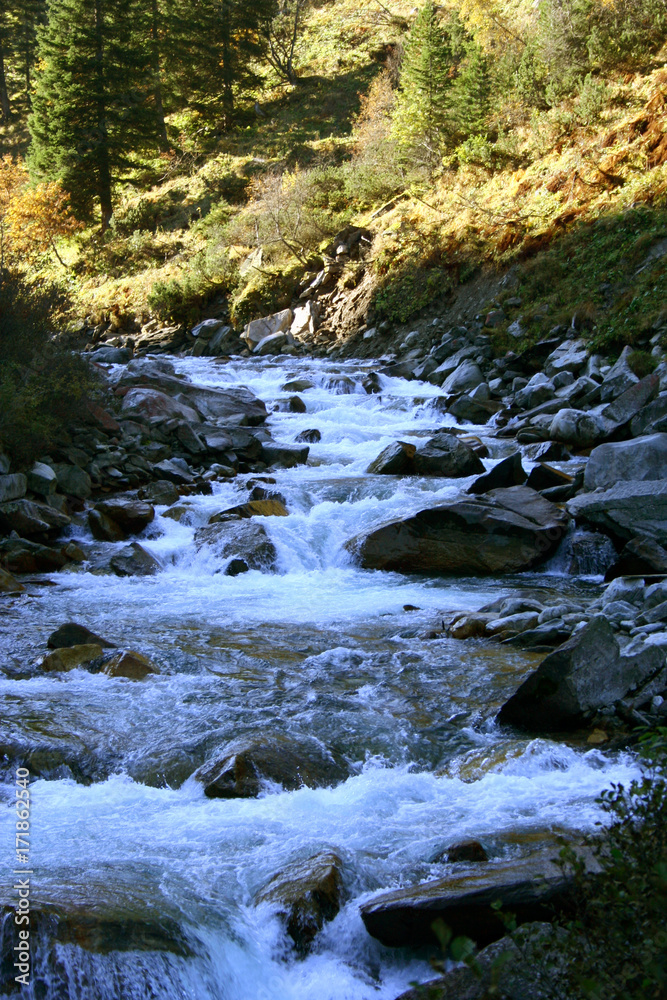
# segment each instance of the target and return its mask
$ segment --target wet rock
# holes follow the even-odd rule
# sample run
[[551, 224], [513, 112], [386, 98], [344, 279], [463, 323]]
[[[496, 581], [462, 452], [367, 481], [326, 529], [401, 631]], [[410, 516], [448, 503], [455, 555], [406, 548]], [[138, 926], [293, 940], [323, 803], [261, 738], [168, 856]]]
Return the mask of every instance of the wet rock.
[[31, 492], [43, 497], [47, 497], [56, 492], [58, 483], [56, 474], [52, 467], [42, 462], [35, 462], [27, 477], [28, 487]]
[[463, 393], [475, 388], [485, 381], [483, 374], [477, 363], [469, 359], [461, 362], [458, 366], [445, 380], [442, 385], [443, 390], [448, 394]]
[[232, 558], [225, 569], [224, 574], [226, 576], [235, 577], [241, 574], [249, 571], [249, 567], [245, 560], [238, 558]]
[[476, 399], [471, 395], [464, 394], [448, 406], [448, 411], [460, 422], [465, 422], [479, 425], [487, 423], [491, 417], [501, 409], [502, 405], [497, 401], [486, 399]]
[[539, 616], [537, 611], [527, 611], [498, 617], [488, 622], [485, 628], [485, 634], [503, 639], [534, 628], [538, 623]]
[[103, 672], [110, 677], [122, 677], [134, 680], [142, 680], [149, 675], [159, 673], [157, 667], [146, 657], [138, 652], [125, 650], [119, 652], [104, 662]]
[[574, 478], [544, 463], [538, 463], [531, 471], [528, 477], [526, 485], [538, 491], [547, 490], [554, 487], [558, 487], [572, 484]]
[[610, 433], [609, 427], [599, 415], [579, 410], [563, 408], [555, 416], [550, 424], [549, 435], [551, 439], [582, 449], [588, 448], [605, 439]]
[[448, 634], [453, 638], [460, 640], [476, 637], [480, 637], [486, 634], [486, 625], [497, 618], [497, 614], [494, 612], [484, 613], [478, 612], [465, 615], [455, 620], [448, 630]]
[[112, 498], [98, 502], [94, 509], [112, 520], [128, 535], [141, 533], [153, 520], [155, 515], [154, 506], [131, 495], [118, 495]]
[[249, 569], [264, 571], [274, 569], [277, 558], [277, 552], [263, 525], [250, 520], [236, 520], [213, 524], [199, 529], [195, 533], [195, 544], [198, 549], [205, 545], [212, 549], [219, 558], [232, 560], [237, 559], [243, 561]]
[[110, 346], [103, 346], [90, 353], [89, 358], [97, 364], [126, 364], [132, 360], [132, 351], [128, 348], [121, 348]]
[[88, 512], [88, 524], [94, 538], [99, 541], [108, 541], [113, 542], [125, 540], [127, 536], [125, 531], [112, 519], [97, 509], [93, 509]]
[[82, 645], [96, 644], [104, 648], [115, 648], [115, 644], [101, 637], [84, 626], [73, 622], [69, 622], [62, 625], [48, 637], [47, 646], [51, 650]]
[[54, 464], [53, 468], [57, 478], [58, 489], [65, 494], [80, 499], [87, 499], [92, 494], [92, 486], [90, 477], [85, 470], [75, 465], [65, 464]]
[[472, 448], [455, 435], [447, 432], [440, 432], [423, 445], [418, 448], [414, 456], [414, 467], [417, 474], [423, 476], [440, 476], [450, 478], [460, 478], [484, 472], [484, 466], [481, 460], [475, 453]]
[[170, 506], [178, 501], [180, 495], [179, 491], [173, 483], [167, 480], [159, 480], [143, 487], [137, 492], [140, 499], [146, 500], [158, 505], [168, 505]]
[[261, 792], [267, 780], [282, 785], [285, 790], [294, 790], [303, 787], [330, 787], [343, 781], [349, 776], [349, 770], [340, 759], [336, 758], [317, 740], [308, 738], [297, 739], [281, 735], [269, 736], [261, 734], [242, 737], [224, 746], [214, 761], [206, 763], [192, 776], [204, 786], [205, 795], [210, 798], [254, 798]]
[[309, 447], [300, 447], [272, 444], [264, 444], [262, 447], [262, 459], [267, 465], [285, 468], [292, 468], [298, 465], [307, 464], [309, 452]]
[[253, 353], [261, 356], [277, 354], [281, 352], [282, 348], [286, 346], [288, 342], [288, 334], [283, 332], [278, 332], [268, 336], [259, 341], [253, 349]]
[[324, 923], [333, 919], [339, 911], [343, 900], [342, 861], [334, 852], [324, 851], [309, 858], [293, 862], [269, 881], [255, 897], [255, 904], [268, 903], [274, 905], [285, 921], [287, 931], [299, 952], [306, 953]]
[[387, 446], [367, 468], [367, 474], [382, 475], [408, 475], [414, 472], [413, 460], [417, 449], [414, 445], [399, 441]]
[[9, 572], [1, 568], [0, 569], [0, 594], [17, 594], [22, 592], [25, 590], [24, 586], [17, 581]]
[[58, 648], [43, 657], [40, 665], [43, 670], [48, 672], [59, 671], [69, 671], [79, 667], [83, 667], [100, 660], [103, 655], [103, 649], [101, 645], [93, 643], [84, 644]]
[[564, 545], [564, 550], [567, 555], [566, 570], [570, 575], [591, 576], [604, 576], [616, 560], [616, 551], [614, 545], [608, 537], [600, 532], [577, 529], [573, 535], [567, 539]]
[[122, 407], [123, 416], [152, 417], [161, 417], [167, 420], [175, 418], [184, 420], [188, 423], [197, 424], [201, 421], [195, 409], [156, 389], [146, 388], [131, 388], [124, 397]]
[[0, 542], [0, 562], [9, 572], [18, 574], [55, 572], [67, 564], [68, 558], [60, 548], [56, 549], [33, 541], [17, 537], [13, 537]]
[[628, 541], [619, 554], [617, 559], [613, 560], [605, 569], [605, 580], [611, 580], [628, 575], [658, 575], [667, 574], [667, 550], [653, 540], [646, 537], [639, 536]]
[[602, 444], [593, 450], [586, 467], [584, 482], [587, 490], [610, 487], [621, 481], [654, 481], [667, 479], [667, 433], [657, 433], [627, 441]]
[[70, 524], [70, 518], [48, 505], [22, 499], [0, 504], [0, 531], [7, 533], [14, 531], [20, 536], [29, 538], [36, 535], [55, 534]]
[[21, 473], [14, 473], [16, 474], [0, 475], [0, 504], [19, 499], [25, 496], [27, 489], [27, 477]]
[[621, 541], [628, 541], [638, 536], [649, 538], [663, 547], [667, 546], [667, 481], [632, 481], [617, 484], [605, 490], [580, 494], [567, 504], [567, 508], [577, 522], [600, 528]]
[[281, 500], [272, 498], [266, 499], [252, 499], [247, 502], [225, 510], [209, 517], [208, 525], [233, 519], [245, 519], [257, 516], [288, 516], [289, 512]]
[[314, 384], [311, 380], [305, 379], [296, 379], [286, 383], [281, 387], [281, 391], [293, 393], [299, 393], [315, 387]]
[[485, 862], [489, 860], [486, 852], [480, 841], [473, 839], [460, 842], [449, 847], [446, 852], [446, 860], [451, 863], [468, 862]]
[[530, 731], [549, 731], [574, 728], [593, 712], [611, 706], [644, 683], [663, 666], [664, 654], [647, 646], [632, 654], [622, 653], [613, 631], [606, 617], [597, 616], [558, 649], [548, 655], [505, 704], [498, 715], [498, 722]]
[[348, 550], [356, 554], [364, 567], [414, 573], [496, 574], [527, 569], [546, 559], [560, 543], [569, 519], [568, 514], [525, 486], [494, 490], [479, 498], [465, 499], [423, 510], [411, 517], [384, 525], [347, 543]]
[[493, 468], [476, 479], [466, 491], [472, 494], [482, 494], [494, 489], [511, 487], [524, 484], [528, 475], [523, 468], [520, 451], [519, 451], [497, 463]]
[[321, 432], [317, 429], [306, 429], [298, 434], [295, 439], [295, 443], [306, 443], [311, 444], [321, 442]]
[[281, 400], [278, 405], [279, 412], [306, 413], [307, 409], [306, 405], [298, 395], [294, 395], [285, 400]]
[[546, 853], [535, 856], [476, 867], [462, 876], [451, 876], [412, 887], [382, 894], [361, 906], [361, 916], [368, 932], [388, 947], [419, 947], [439, 943], [431, 927], [435, 920], [442, 919], [454, 936], [465, 935], [482, 946], [504, 937], [505, 927], [493, 904], [500, 902], [502, 911], [512, 911], [519, 924], [529, 921], [548, 920], [553, 917], [553, 907], [563, 907], [572, 889], [572, 880], [564, 875]]
[[192, 482], [194, 477], [192, 471], [186, 462], [181, 459], [176, 458], [174, 459], [166, 459], [154, 465], [154, 472], [163, 478], [177, 485], [186, 485]]
[[116, 575], [121, 577], [134, 576], [146, 576], [155, 575], [161, 568], [159, 562], [135, 541], [112, 557], [110, 561], [110, 567]]
[[379, 376], [376, 372], [372, 372], [364, 378], [361, 383], [364, 390], [367, 394], [379, 394], [382, 390], [382, 384]]

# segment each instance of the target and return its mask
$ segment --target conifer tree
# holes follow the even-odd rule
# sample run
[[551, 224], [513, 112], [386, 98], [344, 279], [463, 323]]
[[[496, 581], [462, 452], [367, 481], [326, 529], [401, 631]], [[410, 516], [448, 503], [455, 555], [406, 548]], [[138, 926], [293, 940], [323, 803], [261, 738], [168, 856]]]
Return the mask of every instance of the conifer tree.
[[487, 131], [487, 121], [490, 109], [491, 79], [486, 57], [479, 45], [471, 40], [466, 46], [466, 57], [461, 65], [459, 74], [454, 84], [452, 98], [455, 126], [460, 135], [466, 137], [474, 135], [485, 135]]
[[156, 116], [153, 101], [150, 43], [150, 29], [143, 0], [50, 0], [48, 24], [39, 33], [39, 68], [29, 124], [32, 137], [30, 157], [31, 173], [39, 179], [60, 180], [71, 196], [72, 207], [79, 217], [90, 217], [94, 203], [99, 204], [103, 231], [112, 218], [112, 192], [114, 183], [128, 163], [128, 154], [157, 143]]
[[11, 107], [6, 75], [6, 63], [11, 47], [14, 29], [14, 22], [12, 6], [9, 0], [0, 0], [0, 111], [5, 122], [11, 118]]
[[25, 91], [27, 106], [31, 106], [32, 77], [37, 55], [37, 35], [38, 27], [46, 22], [46, 0], [19, 0], [18, 7], [18, 17], [16, 51], [20, 61], [25, 83]]
[[419, 13], [409, 35], [402, 64], [399, 89], [393, 121], [393, 134], [404, 151], [419, 155], [432, 168], [439, 161], [451, 128], [451, 110], [452, 70], [455, 63], [459, 42], [450, 25], [441, 24], [435, 5], [429, 0]]

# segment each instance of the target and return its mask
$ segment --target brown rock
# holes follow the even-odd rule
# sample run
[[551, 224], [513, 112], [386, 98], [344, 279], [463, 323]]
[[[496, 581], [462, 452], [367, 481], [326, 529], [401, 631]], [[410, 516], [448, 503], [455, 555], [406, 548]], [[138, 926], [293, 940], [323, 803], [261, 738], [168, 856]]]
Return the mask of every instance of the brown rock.
[[87, 643], [85, 644], [59, 648], [46, 655], [41, 662], [42, 669], [46, 671], [69, 671], [78, 667], [87, 665], [101, 658], [103, 654], [103, 647], [96, 643]]
[[22, 499], [0, 504], [0, 530], [9, 533], [14, 530], [19, 536], [29, 538], [36, 535], [55, 534], [70, 523], [70, 518], [66, 515], [61, 513], [51, 506]]
[[93, 509], [88, 512], [88, 521], [89, 527], [94, 538], [99, 541], [111, 541], [109, 542], [124, 541], [126, 538], [126, 534], [120, 526], [116, 522], [101, 511], [96, 509]]
[[252, 500], [214, 515], [209, 519], [208, 523], [213, 524], [236, 518], [247, 519], [256, 516], [288, 516], [288, 512], [283, 502], [273, 498]]
[[332, 920], [338, 914], [343, 898], [342, 871], [342, 860], [333, 852], [325, 851], [307, 859], [292, 863], [268, 882], [255, 898], [255, 904], [267, 902], [276, 905], [286, 924], [287, 931], [295, 943], [298, 951], [302, 953], [307, 951], [316, 935], [326, 921]]
[[65, 566], [69, 558], [59, 549], [51, 548], [42, 544], [21, 538], [10, 538], [0, 542], [0, 561], [9, 572], [19, 574], [30, 573], [54, 572]]
[[447, 861], [452, 863], [463, 862], [484, 862], [489, 860], [486, 852], [480, 842], [474, 839], [470, 839], [450, 846], [447, 850]]
[[160, 672], [149, 659], [141, 654], [133, 651], [121, 651], [104, 663], [104, 673], [111, 677], [123, 677], [135, 680], [143, 680], [146, 676]]
[[89, 644], [96, 644], [105, 648], [116, 648], [114, 644], [96, 634], [84, 626], [73, 622], [68, 622], [61, 626], [48, 637], [47, 644], [48, 649], [69, 648]]
[[23, 592], [25, 589], [11, 574], [0, 567], [0, 593], [6, 593], [11, 594]]
[[143, 502], [136, 497], [119, 495], [111, 499], [103, 500], [95, 505], [96, 510], [114, 521], [126, 535], [137, 534], [144, 530], [154, 519], [155, 513], [153, 506], [149, 503]]
[[414, 474], [414, 466], [413, 461], [416, 450], [415, 446], [404, 442], [398, 441], [386, 447], [369, 466], [366, 470], [368, 474], [383, 475], [403, 475]]

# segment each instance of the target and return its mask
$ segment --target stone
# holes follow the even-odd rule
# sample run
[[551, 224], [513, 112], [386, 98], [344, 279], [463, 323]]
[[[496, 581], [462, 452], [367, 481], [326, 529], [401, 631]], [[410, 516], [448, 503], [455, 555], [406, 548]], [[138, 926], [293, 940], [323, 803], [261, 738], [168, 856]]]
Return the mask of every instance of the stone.
[[317, 429], [306, 429], [298, 434], [295, 439], [295, 443], [306, 443], [310, 444], [319, 443], [321, 440], [321, 432]]
[[0, 542], [0, 562], [9, 572], [21, 574], [30, 573], [48, 573], [57, 571], [67, 564], [68, 559], [61, 549], [55, 549], [48, 546], [19, 537], [12, 537]]
[[667, 575], [667, 550], [649, 538], [638, 536], [627, 542], [618, 555], [617, 559], [613, 560], [605, 572], [605, 580], [611, 580], [630, 575]]
[[343, 901], [342, 860], [332, 851], [322, 851], [314, 856], [293, 862], [276, 875], [259, 891], [254, 900], [255, 904], [268, 903], [275, 907], [285, 922], [287, 931], [301, 954], [307, 952], [315, 937], [325, 923], [333, 919], [339, 911]]
[[210, 318], [202, 321], [192, 328], [191, 333], [193, 338], [200, 338], [206, 341], [210, 341], [214, 334], [224, 325], [224, 321], [218, 318]]
[[27, 476], [27, 482], [28, 488], [31, 492], [43, 497], [47, 497], [56, 492], [58, 483], [56, 473], [52, 467], [42, 462], [35, 462]]
[[597, 527], [621, 541], [628, 541], [638, 536], [649, 538], [662, 547], [667, 547], [667, 482], [663, 481], [621, 482], [605, 490], [597, 490], [592, 493], [582, 493], [567, 503], [567, 508], [577, 522]]
[[617, 578], [607, 586], [601, 597], [602, 607], [613, 602], [621, 600], [628, 602], [634, 605], [641, 606], [644, 602], [644, 584], [642, 580], [634, 579]]
[[247, 502], [225, 510], [209, 518], [208, 525], [233, 519], [245, 519], [257, 516], [275, 516], [286, 517], [289, 512], [281, 500], [273, 498], [266, 499], [252, 499]]
[[110, 559], [110, 566], [116, 575], [121, 577], [134, 576], [146, 576], [155, 575], [161, 568], [159, 562], [140, 545], [134, 541]]
[[608, 402], [615, 399], [638, 382], [638, 378], [629, 366], [629, 358], [633, 350], [628, 344], [623, 350], [617, 361], [606, 374], [601, 385], [600, 397], [602, 402]]
[[663, 667], [664, 657], [656, 648], [645, 647], [633, 655], [621, 650], [606, 616], [597, 616], [559, 648], [547, 655], [538, 668], [530, 674], [517, 691], [502, 707], [497, 722], [534, 732], [550, 732], [575, 728], [594, 712], [611, 706], [644, 683]]
[[287, 345], [288, 341], [288, 334], [281, 332], [268, 335], [256, 344], [252, 353], [262, 356], [280, 353], [283, 347]]
[[544, 372], [550, 378], [562, 371], [567, 371], [575, 375], [583, 369], [588, 359], [588, 351], [584, 340], [566, 341], [560, 344], [546, 359], [544, 363]]
[[264, 318], [251, 321], [246, 327], [242, 336], [249, 348], [253, 351], [255, 346], [268, 336], [279, 333], [283, 333], [289, 330], [293, 321], [294, 315], [291, 309], [289, 308]]
[[86, 471], [75, 465], [58, 463], [53, 465], [53, 469], [56, 475], [58, 488], [64, 494], [75, 497], [79, 499], [87, 499], [92, 494], [92, 485], [90, 477]]
[[281, 386], [281, 391], [292, 393], [300, 393], [310, 389], [314, 388], [314, 383], [308, 379], [297, 379], [287, 382]]
[[602, 408], [601, 413], [610, 429], [610, 433], [618, 430], [630, 423], [635, 416], [657, 396], [660, 386], [660, 379], [657, 373], [653, 373], [642, 379], [628, 389], [612, 402]]
[[563, 906], [572, 890], [572, 878], [564, 875], [548, 854], [544, 853], [525, 858], [506, 860], [468, 870], [465, 875], [455, 875], [379, 895], [361, 906], [361, 916], [368, 933], [389, 947], [421, 947], [439, 943], [431, 925], [441, 919], [450, 929], [453, 937], [466, 935], [481, 947], [503, 937], [505, 928], [495, 904], [500, 903], [502, 912], [511, 911], [519, 924], [529, 921], [553, 919], [553, 907]]
[[414, 474], [414, 458], [417, 448], [411, 444], [399, 441], [387, 446], [367, 468], [367, 474], [376, 475], [407, 475]]
[[461, 362], [458, 366], [445, 380], [442, 386], [443, 390], [447, 393], [461, 393], [473, 389], [477, 386], [485, 381], [484, 377], [479, 366], [473, 361], [468, 359]]
[[286, 790], [295, 790], [301, 787], [330, 787], [347, 779], [350, 772], [341, 760], [335, 757], [315, 738], [291, 738], [281, 734], [271, 735], [260, 733], [241, 737], [224, 746], [214, 761], [206, 763], [193, 774], [194, 779], [204, 785], [204, 793], [209, 798], [253, 798], [258, 796], [268, 781], [280, 784]]
[[492, 416], [502, 408], [502, 404], [495, 400], [481, 399], [475, 399], [472, 394], [464, 394], [449, 405], [448, 410], [460, 422], [466, 422], [479, 425], [486, 424]]
[[499, 462], [487, 472], [480, 476], [468, 487], [467, 492], [473, 494], [482, 494], [494, 489], [510, 487], [525, 484], [527, 476], [522, 464], [521, 453], [518, 451]]
[[555, 397], [555, 387], [552, 381], [547, 378], [543, 373], [539, 373], [530, 379], [527, 385], [516, 393], [514, 402], [519, 408], [529, 410]]
[[137, 534], [141, 532], [154, 520], [155, 512], [152, 505], [131, 495], [117, 495], [113, 498], [97, 502], [94, 509], [110, 518], [127, 534]]
[[457, 619], [448, 629], [448, 633], [453, 639], [464, 640], [469, 638], [485, 636], [486, 631], [486, 625], [498, 617], [495, 612], [484, 613], [476, 612]]
[[206, 545], [222, 560], [241, 559], [249, 569], [268, 571], [275, 568], [277, 552], [264, 527], [252, 519], [247, 520], [232, 520], [214, 524], [198, 529], [195, 533], [195, 544], [198, 549]]
[[298, 340], [304, 338], [310, 338], [316, 331], [319, 323], [320, 313], [320, 308], [318, 304], [315, 300], [309, 300], [305, 304], [294, 309], [293, 318], [290, 329], [291, 336]]
[[160, 477], [178, 485], [187, 485], [193, 481], [193, 474], [186, 462], [178, 459], [166, 459], [155, 464], [153, 469]]
[[221, 325], [218, 329], [208, 341], [206, 353], [211, 356], [234, 353], [239, 353], [241, 349], [245, 346], [230, 325]]
[[528, 477], [526, 485], [538, 491], [546, 490], [555, 487], [569, 485], [574, 481], [572, 477], [544, 463], [538, 463], [531, 471]]
[[593, 446], [606, 438], [610, 432], [609, 427], [599, 415], [579, 410], [568, 408], [563, 408], [557, 412], [550, 424], [549, 435], [552, 440], [557, 441], [583, 449]]
[[115, 644], [99, 636], [85, 626], [72, 622], [68, 622], [59, 627], [55, 632], [51, 633], [47, 640], [47, 646], [50, 650], [90, 644], [96, 644], [104, 648], [115, 648]]
[[134, 680], [142, 680], [149, 675], [159, 673], [158, 669], [148, 658], [141, 654], [133, 651], [123, 650], [114, 655], [104, 663], [103, 672], [109, 677], [122, 677]]
[[539, 615], [537, 611], [529, 611], [506, 615], [502, 617], [497, 617], [488, 622], [485, 628], [485, 634], [491, 636], [502, 638], [508, 638], [517, 634], [534, 628], [538, 623]]
[[494, 490], [478, 498], [463, 499], [423, 510], [408, 518], [383, 525], [365, 535], [356, 536], [345, 547], [357, 557], [364, 568], [392, 570], [410, 573], [436, 573], [466, 575], [495, 575], [505, 572], [516, 572], [533, 567], [548, 558], [560, 544], [569, 520], [568, 514], [525, 486]]
[[277, 405], [278, 412], [306, 413], [307, 409], [306, 405], [302, 399], [297, 395], [293, 395], [287, 399], [280, 400]]
[[616, 551], [612, 542], [606, 535], [596, 531], [589, 531], [578, 528], [565, 544], [565, 548], [567, 556], [567, 571], [570, 575], [591, 576], [605, 575], [616, 559]]
[[418, 448], [414, 456], [414, 469], [417, 474], [423, 476], [440, 476], [448, 478], [460, 478], [484, 472], [484, 466], [481, 460], [475, 453], [472, 448], [452, 433], [440, 432]]
[[102, 512], [96, 509], [92, 509], [88, 511], [88, 525], [93, 536], [96, 540], [114, 542], [126, 540], [126, 532], [111, 518]]
[[594, 449], [591, 454], [585, 470], [584, 483], [587, 490], [610, 487], [621, 481], [667, 480], [667, 433], [657, 433], [652, 435], [637, 437], [628, 441], [608, 443], [603, 444]]
[[22, 499], [0, 504], [0, 530], [8, 534], [14, 530], [19, 536], [29, 538], [36, 535], [55, 534], [70, 524], [70, 518], [49, 505]]
[[485, 862], [489, 860], [487, 853], [482, 845], [478, 840], [471, 839], [456, 843], [447, 848], [446, 855], [446, 860], [450, 863], [473, 862]]
[[16, 474], [0, 475], [0, 503], [4, 503], [23, 498], [27, 490], [27, 479], [25, 475], [21, 473], [14, 473]]
[[142, 487], [138, 492], [139, 498], [153, 503], [157, 505], [166, 505], [170, 506], [177, 502], [180, 495], [179, 491], [173, 483], [167, 480], [159, 480]]
[[234, 577], [249, 571], [250, 568], [244, 559], [237, 558], [232, 558], [225, 569], [224, 574], [226, 576]]
[[645, 434], [650, 434], [656, 429], [654, 425], [663, 420], [667, 417], [667, 393], [662, 393], [650, 403], [641, 409], [632, 419], [630, 423], [630, 431], [633, 437], [639, 437]]
[[84, 644], [58, 648], [43, 657], [40, 665], [42, 669], [49, 672], [58, 671], [68, 671], [80, 667], [84, 667], [96, 661], [100, 660], [103, 655], [103, 649], [101, 645], [93, 643]]
[[97, 364], [126, 364], [132, 360], [132, 350], [126, 347], [122, 348], [110, 346], [102, 346], [91, 352], [89, 356], [92, 361]]
[[264, 444], [262, 447], [262, 460], [269, 466], [275, 466], [283, 468], [292, 468], [298, 465], [306, 464], [308, 460], [309, 448], [274, 444]]
[[0, 594], [17, 594], [25, 591], [25, 587], [21, 584], [6, 570], [0, 567]]
[[645, 605], [647, 609], [651, 609], [667, 600], [667, 580], [653, 584], [645, 589]]
[[122, 411], [125, 416], [132, 416], [153, 418], [160, 417], [166, 420], [178, 418], [192, 424], [200, 424], [200, 416], [194, 408], [164, 393], [152, 388], [131, 388], [123, 398]]

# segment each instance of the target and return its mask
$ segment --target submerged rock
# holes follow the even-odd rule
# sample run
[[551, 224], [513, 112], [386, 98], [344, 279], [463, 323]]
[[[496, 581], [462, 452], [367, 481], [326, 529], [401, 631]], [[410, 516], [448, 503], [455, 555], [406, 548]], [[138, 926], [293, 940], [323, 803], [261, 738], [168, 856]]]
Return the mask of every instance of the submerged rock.
[[363, 567], [411, 573], [494, 574], [528, 569], [547, 558], [559, 546], [569, 519], [568, 514], [527, 487], [516, 487], [494, 490], [479, 498], [468, 498], [424, 510], [409, 518], [383, 525], [366, 535], [354, 538], [347, 543], [346, 548], [358, 557]]
[[131, 576], [144, 576], [155, 575], [161, 568], [160, 563], [140, 545], [136, 542], [126, 547], [122, 551], [111, 558], [110, 565], [115, 574], [122, 577]]
[[40, 665], [44, 671], [68, 671], [100, 660], [103, 655], [103, 647], [96, 643], [86, 643], [84, 644], [58, 648], [43, 657]]
[[324, 851], [309, 858], [293, 862], [270, 880], [255, 897], [255, 904], [266, 903], [274, 904], [285, 921], [287, 931], [300, 953], [307, 951], [316, 935], [326, 921], [332, 920], [339, 911], [343, 900], [342, 861], [334, 852]]
[[11, 574], [0, 567], [0, 593], [13, 594], [19, 593], [25, 590], [24, 586], [17, 581]]
[[382, 475], [407, 475], [414, 472], [413, 461], [417, 447], [409, 443], [398, 441], [387, 446], [367, 468], [367, 474]]
[[115, 648], [115, 644], [101, 637], [84, 626], [73, 622], [69, 622], [62, 625], [47, 638], [47, 648], [52, 649], [68, 648], [79, 645], [95, 643], [105, 648]]
[[199, 549], [206, 545], [222, 559], [238, 560], [243, 562], [247, 568], [263, 571], [272, 570], [275, 566], [277, 558], [276, 550], [264, 527], [251, 519], [239, 520], [234, 519], [211, 524], [195, 531], [195, 545]]
[[276, 466], [284, 468], [292, 468], [298, 465], [307, 464], [309, 452], [309, 447], [300, 447], [272, 444], [264, 444], [262, 447], [262, 459], [268, 466]]
[[281, 499], [274, 497], [268, 497], [260, 499], [252, 499], [247, 502], [225, 510], [210, 517], [208, 523], [212, 524], [232, 519], [246, 519], [257, 516], [288, 516], [288, 511]]
[[160, 673], [157, 667], [145, 656], [135, 651], [125, 650], [119, 652], [104, 662], [103, 672], [110, 677], [122, 677], [134, 680], [143, 680], [147, 675]]
[[204, 785], [205, 795], [210, 798], [253, 798], [260, 793], [267, 780], [282, 785], [287, 791], [303, 787], [329, 787], [345, 780], [349, 775], [349, 770], [340, 759], [335, 757], [317, 740], [306, 738], [292, 738], [285, 736], [248, 735], [225, 746], [217, 758], [198, 769], [193, 777]]

